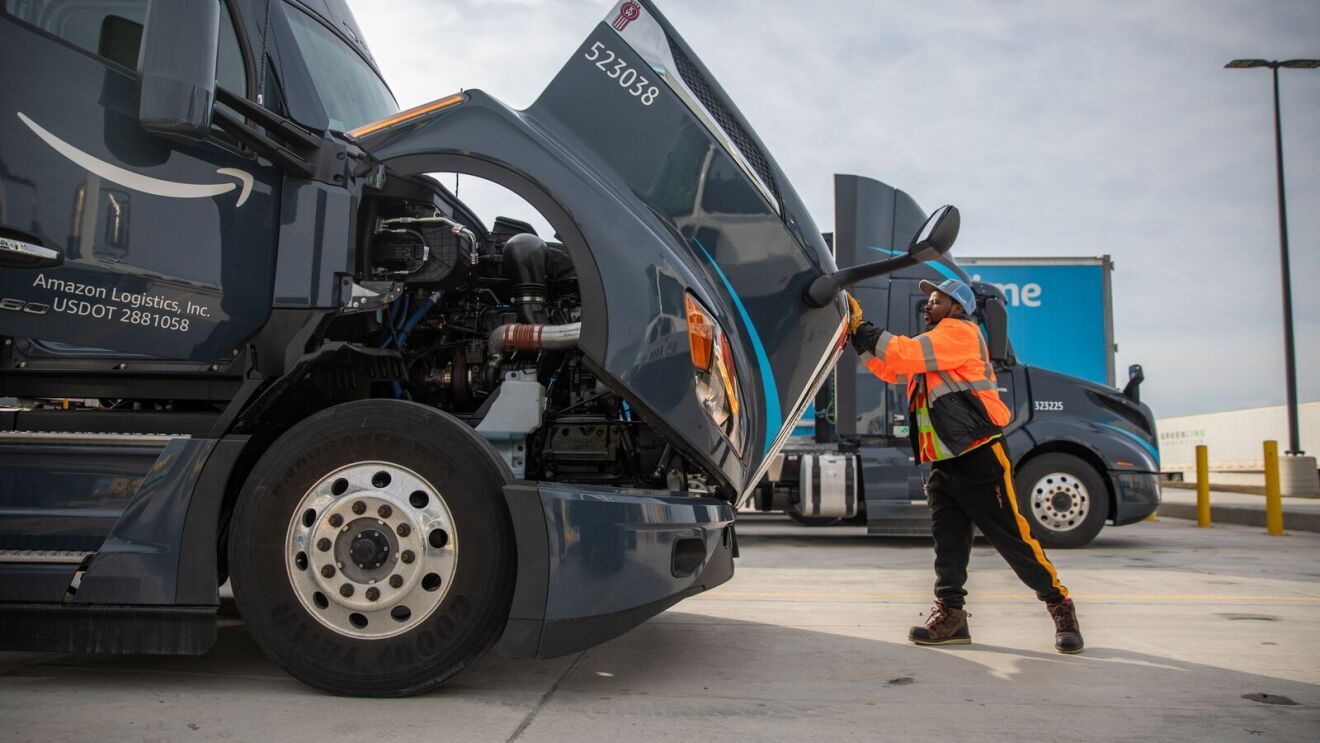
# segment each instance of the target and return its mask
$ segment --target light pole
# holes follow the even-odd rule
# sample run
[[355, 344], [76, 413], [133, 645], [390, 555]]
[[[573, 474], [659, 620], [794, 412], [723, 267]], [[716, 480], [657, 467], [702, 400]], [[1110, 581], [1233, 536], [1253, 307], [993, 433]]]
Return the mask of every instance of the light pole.
[[1224, 66], [1229, 69], [1245, 69], [1267, 67], [1271, 69], [1273, 77], [1275, 138], [1276, 146], [1277, 193], [1279, 216], [1285, 346], [1286, 400], [1290, 444], [1287, 454], [1299, 456], [1303, 454], [1299, 440], [1295, 361], [1289, 251], [1288, 243], [1280, 112], [1278, 73], [1280, 67], [1304, 69], [1314, 69], [1320, 67], [1320, 59], [1297, 59], [1281, 61], [1269, 61], [1261, 59], [1238, 59], [1231, 61]]

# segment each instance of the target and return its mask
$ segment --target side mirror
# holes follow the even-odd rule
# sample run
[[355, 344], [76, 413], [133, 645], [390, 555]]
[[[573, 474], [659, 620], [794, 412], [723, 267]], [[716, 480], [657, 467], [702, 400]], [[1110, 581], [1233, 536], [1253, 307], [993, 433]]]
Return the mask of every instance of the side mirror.
[[809, 306], [818, 308], [826, 306], [834, 301], [840, 291], [861, 281], [895, 272], [904, 268], [937, 258], [950, 250], [958, 234], [960, 225], [960, 216], [957, 207], [946, 205], [936, 210], [926, 221], [910, 243], [905, 254], [884, 260], [843, 269], [817, 278], [809, 286], [804, 299]]
[[945, 205], [934, 211], [913, 238], [907, 250], [908, 255], [920, 262], [929, 261], [948, 252], [956, 240], [960, 227], [960, 214], [956, 207]]
[[1133, 402], [1140, 403], [1140, 387], [1144, 380], [1144, 371], [1141, 365], [1134, 364], [1129, 367], [1129, 380], [1121, 393]]
[[1007, 311], [1005, 305], [998, 297], [986, 299], [983, 306], [982, 315], [985, 323], [988, 351], [991, 360], [1000, 364], [1009, 364], [1010, 358], [1007, 325]]
[[977, 317], [984, 327], [989, 356], [996, 365], [1010, 366], [1016, 363], [1008, 333], [1008, 315], [1006, 299], [1001, 289], [993, 284], [986, 282], [973, 281], [970, 285], [976, 297], [978, 306]]
[[209, 134], [215, 96], [220, 14], [219, 5], [215, 0], [171, 0], [167, 2], [151, 2], [147, 13], [139, 62], [138, 121], [146, 131], [174, 139], [192, 142], [202, 142]]

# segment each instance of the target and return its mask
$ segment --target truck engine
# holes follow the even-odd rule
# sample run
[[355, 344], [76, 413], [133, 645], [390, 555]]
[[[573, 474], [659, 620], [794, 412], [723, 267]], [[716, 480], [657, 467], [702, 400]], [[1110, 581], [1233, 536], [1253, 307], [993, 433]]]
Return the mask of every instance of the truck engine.
[[360, 226], [362, 272], [358, 283], [379, 290], [386, 300], [376, 311], [347, 316], [359, 341], [398, 354], [404, 372], [391, 390], [396, 397], [435, 406], [468, 422], [494, 445], [517, 478], [712, 493], [711, 480], [664, 442], [624, 399], [595, 375], [577, 347], [582, 318], [578, 283], [570, 257], [562, 245], [541, 239], [527, 223], [500, 216], [489, 230], [433, 178], [419, 177], [392, 181], [379, 194], [365, 199]]

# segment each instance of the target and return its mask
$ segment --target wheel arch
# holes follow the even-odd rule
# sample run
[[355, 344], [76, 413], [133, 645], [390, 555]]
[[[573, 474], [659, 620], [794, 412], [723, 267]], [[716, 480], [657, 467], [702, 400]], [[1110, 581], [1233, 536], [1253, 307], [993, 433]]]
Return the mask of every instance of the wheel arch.
[[225, 485], [216, 532], [217, 567], [221, 584], [228, 575], [228, 552], [229, 524], [240, 493], [256, 464], [271, 445], [293, 427], [316, 414], [336, 406], [363, 400], [393, 399], [385, 384], [398, 378], [401, 361], [397, 353], [344, 342], [332, 342], [299, 360], [291, 369], [263, 391], [238, 415], [232, 428], [233, 435], [248, 437], [234, 462]]

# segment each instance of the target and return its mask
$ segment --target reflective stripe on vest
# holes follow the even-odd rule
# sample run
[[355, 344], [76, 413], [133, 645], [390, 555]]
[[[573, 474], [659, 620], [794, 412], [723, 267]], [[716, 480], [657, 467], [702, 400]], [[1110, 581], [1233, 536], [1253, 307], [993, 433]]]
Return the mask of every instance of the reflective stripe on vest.
[[928, 402], [932, 404], [941, 397], [952, 392], [965, 391], [997, 391], [997, 384], [990, 379], [981, 379], [970, 382], [954, 379], [945, 372], [941, 371], [937, 373], [941, 383], [937, 388], [928, 392]]
[[923, 334], [916, 337], [919, 343], [924, 357], [925, 369], [928, 373], [938, 371], [939, 365], [935, 350], [933, 340], [928, 336]]
[[873, 355], [876, 358], [884, 362], [886, 350], [892, 340], [895, 336], [888, 331], [883, 331], [877, 343]]

